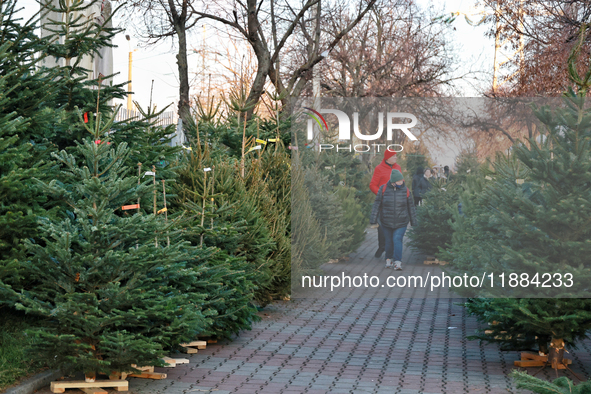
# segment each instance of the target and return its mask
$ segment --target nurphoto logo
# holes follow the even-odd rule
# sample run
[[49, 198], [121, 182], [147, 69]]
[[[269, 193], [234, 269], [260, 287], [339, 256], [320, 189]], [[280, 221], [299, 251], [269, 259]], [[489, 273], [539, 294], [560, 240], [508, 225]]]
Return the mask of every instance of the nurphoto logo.
[[[409, 113], [387, 112], [384, 117], [384, 112], [378, 112], [378, 124], [377, 131], [373, 134], [362, 134], [359, 127], [359, 113], [355, 111], [352, 115], [353, 123], [353, 132], [358, 140], [365, 141], [374, 141], [380, 139], [384, 132], [384, 123], [386, 123], [386, 139], [388, 142], [393, 141], [394, 130], [400, 130], [412, 141], [417, 141], [416, 136], [411, 133], [410, 128], [414, 127], [417, 123], [417, 119], [413, 114]], [[321, 109], [318, 111], [308, 107], [304, 107], [308, 112], [309, 118], [307, 124], [307, 138], [310, 142], [318, 137], [318, 132], [314, 130], [314, 125], [318, 125], [318, 130], [322, 132], [328, 132], [329, 130], [327, 121], [322, 114], [330, 114], [335, 115], [338, 121], [338, 139], [341, 141], [351, 140], [351, 121], [349, 115], [343, 111], [335, 109]], [[381, 147], [386, 147], [389, 151], [399, 152], [403, 150], [402, 144], [357, 144], [355, 145], [341, 146], [337, 145], [335, 150], [340, 151], [340, 150], [360, 152], [369, 152], [372, 146], [379, 152]], [[335, 148], [334, 144], [320, 143], [318, 145], [321, 151]], [[404, 119], [410, 119], [410, 123], [400, 123]]]

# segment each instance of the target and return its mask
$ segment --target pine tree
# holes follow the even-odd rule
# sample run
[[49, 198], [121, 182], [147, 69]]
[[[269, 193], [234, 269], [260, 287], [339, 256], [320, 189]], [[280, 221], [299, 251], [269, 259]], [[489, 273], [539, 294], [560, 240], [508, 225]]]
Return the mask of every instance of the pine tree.
[[96, 123], [91, 120], [84, 128], [92, 135], [76, 146], [74, 155], [63, 150], [54, 156], [61, 167], [63, 182], [54, 180], [49, 183], [38, 182], [45, 192], [63, 200], [68, 207], [58, 219], [47, 218], [42, 224], [43, 235], [42, 242], [27, 241], [29, 257], [23, 264], [33, 285], [27, 290], [18, 291], [6, 285], [0, 287], [2, 293], [15, 299], [17, 308], [44, 319], [42, 327], [31, 331], [39, 338], [36, 353], [66, 372], [96, 372], [129, 371], [132, 365], [158, 365], [165, 349], [192, 338], [208, 326], [200, 306], [206, 297], [193, 291], [199, 279], [200, 271], [187, 267], [187, 261], [194, 257], [190, 247], [158, 216], [122, 211], [122, 206], [136, 202], [138, 197], [152, 191], [148, 181], [139, 184], [134, 169], [123, 164], [130, 153], [125, 142], [113, 147], [105, 133], [113, 121], [102, 122], [99, 114]]
[[[242, 196], [244, 204], [235, 202], [235, 194], [240, 192], [240, 180], [236, 173], [236, 168], [222, 161], [212, 161], [208, 154], [193, 144], [193, 150], [184, 154], [180, 165], [179, 178], [175, 188], [177, 196], [174, 201], [175, 210], [186, 215], [183, 237], [196, 247], [208, 251], [210, 257], [202, 263], [192, 261], [192, 264], [202, 264], [205, 270], [204, 276], [210, 283], [218, 285], [214, 288], [208, 283], [206, 305], [217, 311], [219, 317], [215, 317], [210, 329], [211, 334], [219, 337], [228, 336], [243, 329], [249, 329], [253, 320], [256, 320], [255, 309], [252, 303], [257, 297], [258, 287], [267, 280], [268, 274], [264, 264], [265, 250], [258, 247], [268, 241], [265, 232], [261, 232], [260, 213]], [[245, 219], [246, 215], [242, 208], [250, 211], [249, 216], [255, 220], [251, 228]]]
[[50, 140], [55, 134], [56, 107], [55, 100], [58, 95], [58, 83], [54, 82], [48, 70], [40, 71], [40, 64], [47, 54], [49, 43], [48, 39], [42, 39], [34, 33], [38, 27], [36, 18], [26, 21], [19, 21], [15, 15], [17, 4], [16, 0], [8, 0], [0, 3], [0, 45], [8, 44], [3, 52], [0, 64], [0, 73], [6, 81], [6, 86], [12, 88], [2, 91], [7, 100], [2, 107], [2, 113], [14, 113], [29, 122], [27, 127], [19, 132], [19, 140], [24, 143], [33, 143], [34, 155], [38, 158], [49, 157], [49, 151], [53, 144]]
[[[504, 288], [499, 286], [482, 289], [480, 296], [508, 298], [476, 299], [468, 304], [468, 309], [482, 320], [491, 324], [492, 335], [480, 335], [485, 339], [515, 346], [537, 342], [540, 350], [557, 359], [550, 340], [572, 344], [584, 337], [591, 327], [591, 301], [587, 290], [591, 275], [588, 265], [591, 248], [591, 140], [591, 111], [584, 105], [588, 89], [591, 85], [591, 72], [581, 79], [574, 68], [574, 54], [571, 58], [571, 77], [579, 89], [567, 91], [561, 105], [544, 106], [535, 110], [536, 116], [544, 126], [544, 139], [515, 144], [511, 157], [504, 159], [500, 155], [494, 166], [494, 173], [488, 176], [489, 183], [475, 198], [474, 209], [466, 210], [467, 222], [456, 229], [464, 232], [450, 252], [454, 270], [471, 274], [486, 272], [503, 273], [508, 277], [511, 273], [529, 275], [529, 287], [511, 286], [506, 281]], [[552, 274], [551, 287], [543, 287], [544, 275]], [[562, 285], [555, 279], [556, 275], [562, 275]], [[519, 298], [534, 295], [539, 298]], [[571, 274], [572, 286], [568, 285]]]
[[527, 390], [537, 394], [587, 394], [591, 393], [591, 382], [581, 382], [577, 384], [565, 377], [556, 378], [553, 382], [549, 382], [530, 375], [525, 372], [515, 371], [511, 373], [511, 375], [516, 383], [516, 389]]
[[292, 287], [297, 290], [299, 283], [299, 278], [303, 275], [315, 274], [321, 265], [328, 261], [328, 247], [326, 244], [326, 237], [321, 231], [319, 222], [314, 215], [307, 188], [305, 187], [304, 172], [297, 158], [294, 161], [292, 169], [292, 213], [291, 221], [292, 237], [292, 257], [291, 261], [292, 275]]
[[[197, 219], [191, 226], [196, 236], [191, 238], [198, 246], [202, 233], [204, 244], [226, 250], [232, 256], [245, 257], [250, 267], [248, 274], [256, 285], [255, 300], [263, 306], [273, 299], [285, 297], [289, 291], [290, 269], [290, 212], [291, 208], [290, 191], [290, 159], [281, 139], [276, 139], [277, 134], [281, 135], [285, 122], [279, 123], [255, 120], [248, 122], [247, 132], [265, 139], [271, 139], [263, 149], [246, 153], [244, 178], [242, 178], [240, 168], [240, 156], [226, 146], [227, 138], [241, 140], [243, 135], [232, 134], [231, 138], [227, 133], [233, 122], [212, 121], [207, 114], [198, 124], [191, 124], [187, 129], [189, 134], [197, 136], [192, 138], [191, 152], [187, 150], [181, 165], [178, 194], [182, 197], [181, 207], [189, 200], [196, 204], [187, 208], [193, 213], [199, 215], [205, 197], [206, 215], [212, 215], [214, 222], [212, 227], [208, 216], [203, 229]], [[204, 182], [206, 178], [209, 189], [205, 191]], [[236, 141], [232, 141], [232, 146], [242, 146]], [[215, 169], [206, 174], [204, 168]], [[202, 116], [206, 111], [200, 110]], [[215, 231], [209, 232], [211, 226]]]
[[[85, 123], [93, 119], [100, 113], [103, 118], [110, 117], [115, 113], [114, 99], [126, 99], [125, 83], [113, 84], [111, 75], [99, 75], [95, 78], [90, 71], [82, 66], [84, 58], [101, 56], [101, 50], [113, 46], [112, 39], [121, 29], [111, 27], [110, 21], [118, 9], [113, 10], [110, 18], [102, 20], [96, 18], [89, 20], [83, 15], [102, 0], [94, 0], [87, 2], [80, 0], [60, 0], [56, 6], [47, 1], [42, 13], [50, 11], [62, 16], [55, 19], [49, 18], [45, 20], [45, 31], [52, 33], [42, 39], [31, 37], [44, 45], [43, 56], [55, 60], [56, 66], [50, 68], [42, 67], [35, 73], [50, 78], [52, 95], [45, 105], [47, 110], [53, 110], [55, 114], [50, 124], [45, 127], [45, 136], [53, 145], [53, 151], [61, 149], [68, 150], [87, 137], [84, 123], [79, 122], [77, 109], [83, 111]], [[167, 109], [156, 111], [155, 107], [145, 110], [135, 103], [139, 113], [137, 117], [113, 123], [109, 131], [110, 142], [116, 146], [124, 142], [131, 149], [125, 164], [136, 169], [141, 162], [143, 171], [151, 171], [155, 166], [158, 180], [165, 179], [170, 193], [170, 182], [176, 175], [172, 166], [181, 148], [171, 146], [170, 142], [175, 131], [173, 125], [166, 127], [154, 125], [159, 115]], [[151, 197], [140, 202], [145, 212], [151, 212]], [[162, 202], [160, 193], [157, 193], [158, 203]], [[75, 148], [71, 153], [76, 154]]]
[[440, 251], [447, 248], [451, 245], [453, 232], [451, 226], [451, 220], [458, 211], [459, 193], [461, 186], [456, 182], [447, 183], [444, 179], [431, 180], [432, 188], [423, 198], [422, 206], [417, 208], [417, 218], [418, 224], [409, 230], [408, 235], [412, 246], [430, 255], [438, 255]]
[[[38, 240], [39, 232], [37, 217], [52, 217], [55, 210], [63, 207], [63, 202], [41, 192], [38, 186], [29, 179], [34, 177], [43, 181], [54, 179], [66, 181], [50, 164], [52, 152], [57, 151], [58, 145], [68, 148], [80, 143], [86, 131], [75, 110], [76, 104], [85, 110], [87, 118], [93, 119], [97, 110], [105, 116], [114, 114], [109, 102], [115, 97], [124, 97], [125, 93], [120, 86], [111, 87], [106, 77], [102, 82], [99, 96], [99, 81], [86, 79], [87, 71], [76, 64], [76, 58], [95, 53], [103, 47], [109, 45], [109, 40], [116, 31], [100, 24], [85, 24], [82, 19], [73, 16], [91, 5], [65, 0], [54, 10], [67, 13], [67, 17], [55, 19], [66, 21], [50, 23], [47, 28], [54, 30], [54, 35], [41, 38], [34, 33], [38, 27], [39, 15], [25, 22], [15, 20], [16, 1], [8, 0], [0, 4], [0, 45], [3, 49], [0, 58], [0, 73], [3, 82], [0, 115], [5, 126], [0, 137], [4, 139], [2, 153], [7, 149], [5, 159], [0, 162], [2, 169], [2, 212], [0, 218], [0, 270], [6, 270], [8, 264], [19, 270], [20, 284], [13, 275], [10, 283], [16, 288], [28, 288], [31, 282], [16, 260], [21, 259], [24, 247], [23, 240], [29, 238]], [[111, 126], [111, 143], [116, 145], [125, 142], [131, 145], [132, 153], [127, 156], [127, 165], [135, 167], [141, 162], [149, 169], [154, 165], [158, 166], [158, 175], [169, 179], [174, 176], [170, 164], [180, 149], [168, 146], [170, 130], [149, 125], [158, 114], [151, 112], [145, 114], [138, 120], [116, 123]], [[48, 57], [64, 60], [64, 66], [53, 68], [40, 67], [41, 62]], [[18, 124], [8, 125], [9, 119], [18, 120]]]
[[43, 128], [54, 115], [53, 111], [44, 107], [52, 92], [48, 77], [34, 72], [38, 61], [37, 52], [42, 52], [45, 47], [43, 40], [38, 40], [34, 33], [34, 22], [19, 23], [16, 19], [15, 11], [16, 1], [0, 2], [0, 85], [0, 279], [18, 287], [23, 273], [19, 261], [23, 256], [24, 250], [22, 239], [38, 236], [37, 217], [51, 215], [47, 210], [47, 198], [31, 180], [33, 176], [44, 179], [49, 179], [53, 177], [51, 169], [43, 162], [49, 158], [49, 143], [43, 141]]
[[[23, 168], [31, 159], [31, 145], [18, 144], [19, 134], [25, 131], [27, 125], [24, 119], [16, 116], [14, 112], [10, 113], [0, 112], [0, 255], [3, 261], [0, 262], [0, 280], [14, 282], [19, 272], [18, 256], [21, 255], [20, 239], [32, 233], [35, 226], [36, 215], [26, 215], [32, 208], [26, 204], [28, 200], [30, 183], [26, 181], [34, 174], [34, 168]], [[5, 106], [10, 101], [6, 94], [11, 90], [7, 84], [7, 75], [0, 75], [0, 107]], [[9, 42], [0, 46], [0, 65], [4, 61]]]
[[[48, 1], [43, 2], [42, 14], [50, 12], [63, 17], [47, 18], [44, 28], [48, 34], [43, 41], [47, 43], [44, 53], [48, 59], [55, 60], [56, 65], [50, 68], [42, 67], [40, 71], [51, 78], [54, 92], [48, 105], [60, 110], [58, 121], [51, 126], [51, 135], [47, 136], [60, 150], [74, 145], [76, 141], [81, 142], [86, 136], [86, 131], [80, 123], [75, 108], [79, 108], [85, 115], [85, 119], [96, 116], [97, 111], [108, 117], [112, 112], [112, 99], [124, 99], [126, 95], [122, 84], [112, 86], [111, 75], [94, 77], [89, 70], [82, 66], [85, 58], [99, 56], [101, 49], [113, 46], [112, 39], [121, 29], [109, 27], [110, 18], [100, 22], [93, 18], [89, 20], [85, 15], [99, 0], [87, 2], [80, 0], [61, 0], [55, 5]], [[100, 86], [101, 94], [97, 95]]]

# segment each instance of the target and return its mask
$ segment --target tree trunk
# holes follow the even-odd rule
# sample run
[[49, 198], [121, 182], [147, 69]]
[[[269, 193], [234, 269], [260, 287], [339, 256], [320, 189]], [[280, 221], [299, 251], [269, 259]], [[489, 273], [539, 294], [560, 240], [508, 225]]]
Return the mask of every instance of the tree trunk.
[[557, 339], [553, 338], [551, 341], [548, 356], [548, 365], [549, 363], [554, 370], [558, 369], [558, 365], [563, 364], [563, 361], [565, 349], [564, 339]]
[[[248, 14], [248, 34], [247, 38], [251, 45], [256, 55], [258, 64], [257, 67], [257, 72], [250, 90], [247, 100], [247, 105], [251, 105], [259, 102], [264, 90], [264, 86], [271, 67], [270, 54], [265, 42], [263, 42], [259, 33], [259, 24], [257, 12], [257, 0], [247, 0]], [[252, 108], [247, 111], [247, 119], [251, 118], [255, 108]]]
[[179, 116], [182, 120], [184, 125], [187, 125], [191, 117], [190, 113], [189, 86], [188, 69], [187, 52], [186, 33], [185, 26], [179, 23], [175, 25], [177, 32], [179, 48], [176, 58], [178, 67], [180, 84], [179, 89], [179, 97], [178, 112]]
[[[247, 105], [251, 105], [255, 103], [258, 103], [263, 93], [266, 80], [269, 73], [270, 65], [271, 65], [269, 53], [265, 50], [261, 50], [260, 53], [256, 51], [258, 64], [257, 68], [257, 72], [248, 95], [247, 101]], [[255, 108], [252, 108], [247, 111], [247, 119], [251, 118]]]

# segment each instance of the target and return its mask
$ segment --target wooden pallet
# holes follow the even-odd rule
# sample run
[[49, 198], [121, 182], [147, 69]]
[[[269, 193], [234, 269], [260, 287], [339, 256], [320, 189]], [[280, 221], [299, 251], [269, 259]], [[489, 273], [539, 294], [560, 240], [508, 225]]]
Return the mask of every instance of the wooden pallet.
[[197, 341], [193, 341], [188, 343], [181, 344], [181, 346], [186, 347], [196, 347], [196, 348], [201, 350], [206, 349], [207, 342], [206, 341], [198, 340]]
[[181, 352], [182, 351], [188, 354], [193, 354], [198, 353], [198, 349], [206, 349], [207, 342], [205, 341], [201, 341], [197, 340], [199, 341], [193, 341], [188, 343], [180, 344], [181, 348]]
[[122, 380], [128, 377], [144, 378], [149, 379], [154, 379], [158, 380], [167, 378], [167, 374], [165, 373], [154, 372], [154, 366], [148, 366], [140, 367], [132, 364], [132, 368], [140, 370], [142, 372], [138, 373], [114, 372], [109, 377], [109, 379], [114, 380]]
[[116, 391], [128, 391], [129, 387], [129, 382], [125, 380], [97, 380], [91, 383], [83, 380], [78, 381], [55, 381], [50, 383], [50, 389], [52, 393], [64, 393], [66, 389], [79, 389], [87, 393], [97, 394], [106, 392], [103, 388], [107, 387], [112, 388]]
[[168, 365], [165, 365], [165, 367], [176, 367], [176, 365], [183, 364], [188, 364], [190, 361], [187, 359], [182, 359], [166, 357], [163, 357], [163, 361]]
[[198, 353], [198, 349], [190, 347], [182, 346], [181, 345], [180, 351], [187, 354], [194, 354]]
[[159, 380], [168, 378], [166, 373], [152, 372], [142, 372], [138, 374], [134, 373], [127, 375], [130, 377], [142, 378]]
[[132, 367], [141, 371], [141, 373], [132, 373], [127, 375], [130, 377], [142, 378], [153, 379], [165, 379], [168, 375], [165, 373], [154, 372], [154, 366], [149, 366], [139, 367], [136, 365], [132, 364]]
[[[538, 367], [549, 366], [548, 361], [548, 356], [546, 355], [543, 356], [531, 353], [521, 352], [521, 360], [514, 361], [514, 365], [520, 367]], [[568, 365], [572, 364], [572, 359], [563, 358], [563, 363], [557, 365], [557, 369], [562, 370], [567, 369]]]
[[424, 264], [427, 265], [447, 265], [448, 263], [444, 261], [441, 261], [435, 258], [433, 258], [427, 257], [427, 260], [424, 261]]
[[80, 390], [87, 394], [107, 394], [109, 393], [105, 390], [101, 388], [81, 388]]

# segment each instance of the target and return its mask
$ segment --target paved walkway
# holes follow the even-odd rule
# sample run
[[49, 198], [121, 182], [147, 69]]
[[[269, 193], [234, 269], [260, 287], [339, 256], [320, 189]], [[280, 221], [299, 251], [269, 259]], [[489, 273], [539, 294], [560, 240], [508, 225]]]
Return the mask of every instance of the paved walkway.
[[[130, 392], [136, 394], [225, 393], [382, 393], [386, 394], [443, 393], [517, 393], [508, 375], [513, 368], [513, 361], [519, 357], [518, 352], [500, 352], [497, 346], [466, 340], [478, 327], [477, 319], [466, 315], [465, 309], [456, 304], [462, 300], [445, 298], [427, 298], [415, 293], [415, 298], [366, 297], [363, 293], [350, 298], [334, 294], [326, 297], [302, 299], [275, 303], [260, 313], [263, 320], [233, 340], [211, 344], [197, 354], [180, 356], [190, 359], [190, 363], [173, 368], [156, 369], [169, 375], [166, 380], [130, 379]], [[374, 258], [375, 234], [370, 230], [368, 240], [347, 262], [326, 266], [327, 271], [334, 274], [345, 271], [349, 274], [365, 272], [372, 275], [393, 275], [391, 270], [383, 268], [383, 261]], [[591, 374], [591, 342], [587, 341], [569, 355], [573, 360], [573, 370], [586, 378]], [[423, 257], [406, 248], [403, 272], [436, 273], [438, 268], [422, 265]], [[537, 376], [554, 379], [554, 370], [546, 369]], [[47, 389], [38, 393], [50, 393]]]

